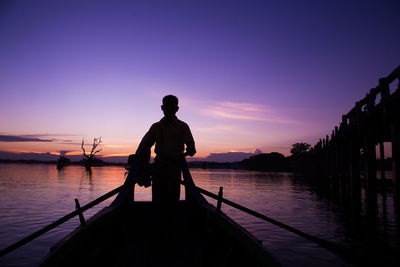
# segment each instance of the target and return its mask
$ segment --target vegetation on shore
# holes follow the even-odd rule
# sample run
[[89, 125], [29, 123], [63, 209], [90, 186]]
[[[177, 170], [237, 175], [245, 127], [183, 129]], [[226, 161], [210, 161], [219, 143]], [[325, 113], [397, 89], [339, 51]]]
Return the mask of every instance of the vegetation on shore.
[[[291, 171], [290, 157], [286, 157], [282, 154], [275, 152], [271, 153], [266, 153], [255, 155], [247, 159], [237, 162], [224, 162], [224, 163], [204, 161], [194, 161], [188, 162], [189, 167], [195, 168], [214, 169], [242, 169], [264, 171]], [[13, 163], [36, 164], [58, 164], [59, 161], [26, 160], [20, 160], [0, 159], [0, 163]], [[127, 164], [125, 163], [106, 162], [96, 157], [92, 162], [92, 166], [96, 167], [103, 166], [124, 166]], [[71, 165], [77, 165], [86, 166], [87, 163], [85, 159], [78, 161], [65, 161], [64, 166]]]
[[[297, 143], [292, 145], [291, 155], [286, 157], [282, 154], [275, 152], [257, 154], [241, 161], [219, 163], [221, 162], [199, 161], [192, 161], [188, 162], [189, 167], [195, 168], [212, 169], [241, 169], [258, 171], [281, 172], [288, 172], [302, 170], [301, 165], [307, 165], [308, 152], [310, 145], [306, 143]], [[0, 159], [0, 163], [14, 163], [37, 164], [59, 164], [62, 160], [63, 166], [72, 165], [88, 166], [87, 157], [79, 161], [71, 161], [68, 159], [60, 157], [58, 161], [25, 160], [18, 160]], [[125, 166], [127, 163], [106, 162], [99, 158], [93, 157], [90, 162], [90, 166]]]
[[[286, 157], [279, 153], [274, 152], [270, 153], [264, 153], [251, 156], [250, 158], [235, 162], [226, 162], [222, 163], [218, 162], [202, 161], [192, 161], [188, 162], [189, 167], [195, 168], [214, 169], [241, 169], [261, 171], [272, 171], [279, 172], [292, 170], [293, 160], [292, 161], [293, 156]], [[88, 165], [93, 166], [124, 166], [127, 164], [125, 163], [106, 162], [96, 157], [92, 157], [90, 160], [90, 164], [88, 164], [88, 156], [79, 161], [72, 161], [62, 156], [56, 161], [28, 160], [18, 160], [0, 159], [0, 163], [14, 163], [37, 164], [56, 164], [59, 169], [65, 166], [72, 165], [79, 165], [87, 167]], [[92, 151], [97, 147], [94, 145]], [[96, 140], [95, 138], [94, 144], [96, 144]]]

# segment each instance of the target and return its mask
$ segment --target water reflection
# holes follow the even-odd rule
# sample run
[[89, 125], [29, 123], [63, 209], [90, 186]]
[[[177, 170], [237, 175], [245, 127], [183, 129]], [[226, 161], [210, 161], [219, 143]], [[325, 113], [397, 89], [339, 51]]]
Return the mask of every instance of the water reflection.
[[336, 237], [340, 237], [337, 241], [349, 247], [358, 258], [357, 264], [361, 265], [390, 266], [397, 266], [400, 262], [400, 246], [398, 213], [396, 209], [396, 204], [394, 196], [390, 187], [382, 187], [373, 195], [363, 187], [357, 190], [348, 187], [342, 184], [337, 185], [330, 183], [316, 183], [315, 180], [310, 180], [300, 177], [296, 179], [313, 189], [320, 199], [331, 205], [336, 216], [339, 224], [343, 226], [343, 233], [338, 233]]
[[[399, 217], [391, 190], [378, 190], [376, 203], [367, 203], [365, 190], [354, 191], [344, 184], [326, 184], [313, 181], [287, 173], [265, 173], [229, 170], [209, 170], [195, 169], [191, 171], [196, 184], [217, 194], [220, 186], [224, 186], [224, 197], [241, 204], [312, 235], [349, 247], [362, 260], [360, 264], [371, 263], [383, 266], [394, 266], [399, 263]], [[56, 170], [55, 166], [48, 165], [0, 164], [0, 240], [1, 248], [74, 210], [75, 206], [74, 199], [78, 198], [82, 206], [94, 199], [122, 184], [124, 180], [125, 170], [121, 167], [94, 167], [89, 174], [80, 166], [69, 166], [60, 171]], [[255, 235], [271, 253], [281, 261], [284, 266], [337, 266], [348, 265], [348, 262], [318, 246], [293, 234], [223, 204], [221, 209]], [[0, 261], [0, 266], [19, 265], [35, 265], [51, 246], [79, 224], [79, 219], [74, 219], [48, 233], [41, 239], [21, 248]], [[151, 200], [151, 188], [135, 187], [135, 200]], [[85, 218], [90, 218], [93, 214], [113, 200], [109, 200], [84, 213]], [[214, 199], [209, 199], [210, 203], [216, 204]]]
[[[398, 217], [394, 204], [394, 198], [390, 188], [385, 190], [378, 191], [376, 198], [368, 198], [366, 190], [355, 190], [346, 183], [328, 184], [309, 180], [303, 177], [296, 177], [290, 174], [263, 173], [213, 170], [212, 172], [196, 170], [192, 172], [196, 182], [200, 186], [217, 194], [219, 186], [223, 186], [225, 197], [315, 236], [343, 245], [351, 249], [357, 260], [356, 265], [365, 265], [374, 264], [382, 266], [397, 266], [400, 262], [399, 224]], [[238, 211], [223, 205], [223, 210], [261, 239], [266, 248], [273, 252], [285, 265], [296, 266], [301, 262], [306, 266], [323, 264], [335, 266], [352, 264], [304, 240], [299, 239], [291, 234], [248, 216]], [[216, 203], [211, 198], [209, 202]]]
[[57, 168], [57, 176], [59, 180], [63, 178], [64, 178], [64, 174], [65, 170], [64, 168]]
[[93, 172], [91, 168], [82, 168], [81, 174], [81, 178], [79, 184], [79, 190], [87, 190], [87, 189], [91, 192], [92, 192], [94, 187], [93, 178]]

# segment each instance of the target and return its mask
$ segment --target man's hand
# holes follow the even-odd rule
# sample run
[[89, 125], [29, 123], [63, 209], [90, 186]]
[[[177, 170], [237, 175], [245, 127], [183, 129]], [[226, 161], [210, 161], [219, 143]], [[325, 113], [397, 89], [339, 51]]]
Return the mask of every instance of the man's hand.
[[195, 148], [187, 148], [186, 151], [187, 154], [192, 157], [193, 156], [197, 153], [196, 152]]

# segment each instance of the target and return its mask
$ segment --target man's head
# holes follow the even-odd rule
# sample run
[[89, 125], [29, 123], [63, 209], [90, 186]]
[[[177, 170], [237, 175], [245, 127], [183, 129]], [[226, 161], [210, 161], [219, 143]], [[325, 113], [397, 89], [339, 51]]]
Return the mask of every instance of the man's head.
[[161, 107], [165, 116], [165, 117], [170, 118], [174, 117], [179, 108], [178, 105], [178, 98], [175, 96], [171, 95], [167, 95], [162, 99], [163, 104]]

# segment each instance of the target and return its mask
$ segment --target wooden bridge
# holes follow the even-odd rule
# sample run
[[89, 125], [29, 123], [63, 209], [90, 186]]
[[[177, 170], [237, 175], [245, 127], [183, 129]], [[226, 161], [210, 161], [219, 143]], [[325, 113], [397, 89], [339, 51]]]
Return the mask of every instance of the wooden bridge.
[[[361, 178], [365, 178], [367, 197], [376, 197], [377, 184], [389, 185], [385, 171], [385, 148], [391, 148], [392, 154], [392, 178], [393, 188], [398, 202], [400, 198], [400, 87], [400, 65], [386, 77], [380, 79], [377, 87], [371, 89], [365, 98], [355, 103], [354, 107], [346, 114], [342, 116], [342, 122], [333, 130], [331, 135], [319, 141], [310, 151], [309, 155], [314, 168], [319, 176], [331, 178], [331, 181], [341, 184], [354, 192], [360, 188]], [[377, 150], [379, 151], [380, 169], [380, 179], [377, 179]], [[397, 79], [397, 88], [395, 83]]]

